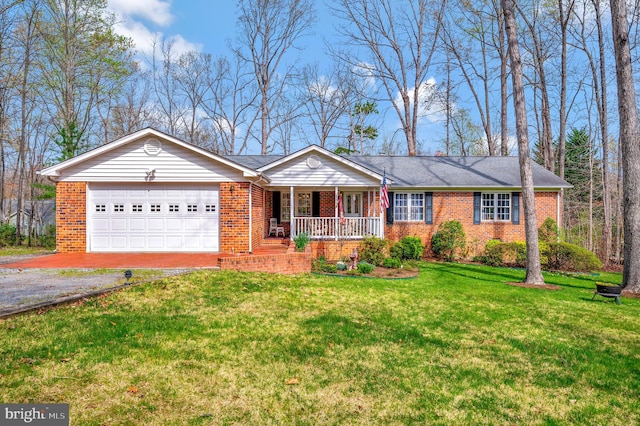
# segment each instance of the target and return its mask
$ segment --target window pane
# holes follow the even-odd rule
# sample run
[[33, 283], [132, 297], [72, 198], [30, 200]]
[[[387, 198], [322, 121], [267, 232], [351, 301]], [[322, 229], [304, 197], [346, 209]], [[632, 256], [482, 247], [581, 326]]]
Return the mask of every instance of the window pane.
[[496, 194], [486, 194], [482, 193], [482, 221], [489, 221], [494, 220], [495, 213], [494, 196]]
[[301, 216], [310, 217], [311, 215], [311, 193], [298, 193], [297, 196], [297, 216]]
[[394, 203], [394, 219], [397, 221], [408, 221], [408, 194], [394, 194], [395, 198]]
[[281, 193], [281, 221], [284, 222], [289, 222], [290, 220], [290, 193]]
[[510, 220], [510, 202], [511, 196], [507, 193], [497, 194], [497, 215], [496, 220], [506, 221]]
[[424, 200], [423, 198], [424, 194], [411, 194], [410, 221], [422, 221], [424, 218]]

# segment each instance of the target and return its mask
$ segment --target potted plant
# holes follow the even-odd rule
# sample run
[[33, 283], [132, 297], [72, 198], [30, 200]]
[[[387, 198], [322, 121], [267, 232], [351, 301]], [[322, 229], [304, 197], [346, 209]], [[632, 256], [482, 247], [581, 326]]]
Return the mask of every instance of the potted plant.
[[303, 233], [298, 234], [297, 236], [293, 238], [295, 245], [296, 251], [300, 252], [304, 251], [306, 247], [310, 240], [308, 234], [303, 232]]

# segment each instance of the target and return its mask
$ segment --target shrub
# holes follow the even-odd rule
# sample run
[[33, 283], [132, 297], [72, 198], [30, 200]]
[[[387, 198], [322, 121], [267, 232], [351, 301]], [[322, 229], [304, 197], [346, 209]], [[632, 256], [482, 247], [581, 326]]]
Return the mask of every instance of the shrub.
[[486, 243], [483, 255], [479, 257], [480, 262], [487, 265], [492, 266], [501, 266], [504, 264], [502, 248], [501, 247], [501, 242], [498, 240], [491, 240]]
[[358, 254], [360, 259], [377, 266], [380, 266], [385, 259], [388, 245], [388, 241], [374, 236], [365, 237], [358, 247]]
[[547, 217], [541, 226], [538, 231], [538, 239], [548, 244], [558, 242], [559, 228], [555, 220], [551, 217]]
[[391, 257], [402, 260], [411, 259], [417, 260], [421, 259], [424, 250], [424, 246], [422, 243], [420, 238], [415, 236], [408, 236], [403, 238], [391, 248], [390, 255], [391, 253]]
[[466, 236], [461, 223], [456, 220], [451, 220], [440, 224], [438, 231], [432, 236], [432, 251], [437, 258], [448, 261], [452, 261], [455, 260], [457, 253], [465, 248], [466, 244]]
[[400, 259], [391, 257], [389, 257], [384, 259], [382, 266], [386, 268], [399, 269], [402, 265], [402, 263]]
[[43, 247], [50, 249], [55, 249], [56, 245], [56, 229], [55, 225], [49, 225], [46, 229], [44, 233], [39, 237], [39, 244]]
[[326, 263], [325, 257], [321, 256], [320, 257], [312, 261], [312, 271], [316, 272], [333, 273], [337, 273], [337, 266], [333, 264]]
[[547, 259], [547, 269], [582, 272], [592, 272], [602, 269], [601, 261], [591, 252], [579, 246], [563, 242], [559, 243], [552, 243], [548, 244], [548, 253], [544, 253]]
[[336, 263], [336, 267], [338, 271], [345, 271], [349, 268], [348, 267], [347, 263], [341, 261]]
[[371, 273], [375, 268], [375, 266], [365, 261], [360, 261], [357, 266], [357, 269], [359, 273], [366, 274]]
[[404, 259], [403, 258], [403, 249], [402, 244], [398, 243], [394, 244], [390, 249], [390, 257], [400, 260]]
[[308, 234], [303, 232], [299, 234], [295, 237], [293, 239], [295, 243], [296, 249], [298, 251], [303, 251], [306, 247], [310, 240]]
[[16, 243], [16, 230], [15, 226], [8, 224], [0, 224], [0, 246], [5, 246], [12, 245]]
[[526, 243], [522, 242], [501, 242], [497, 240], [491, 240], [486, 243], [484, 253], [479, 259], [483, 263], [490, 266], [503, 266], [507, 265], [521, 267], [526, 267]]

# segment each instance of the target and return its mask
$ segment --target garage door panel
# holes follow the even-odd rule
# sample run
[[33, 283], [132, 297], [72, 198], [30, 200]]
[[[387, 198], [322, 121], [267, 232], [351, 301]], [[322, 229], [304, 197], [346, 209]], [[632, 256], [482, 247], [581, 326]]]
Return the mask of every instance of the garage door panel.
[[135, 250], [141, 250], [146, 248], [147, 244], [147, 238], [143, 235], [132, 235], [131, 237], [130, 235], [129, 243], [130, 249]]
[[219, 191], [217, 186], [206, 184], [195, 184], [185, 188], [181, 185], [166, 184], [92, 184], [89, 189], [88, 199], [90, 204], [87, 210], [89, 214], [89, 250], [97, 251], [219, 251], [219, 217], [216, 211], [219, 197]]
[[114, 232], [125, 231], [127, 230], [127, 219], [123, 218], [113, 218], [111, 221], [110, 231]]
[[146, 225], [147, 221], [143, 218], [137, 218], [135, 219], [130, 219], [129, 224], [129, 230], [133, 232], [142, 232], [146, 231], [147, 226]]
[[110, 239], [110, 247], [114, 249], [123, 250], [127, 249], [127, 237], [125, 236], [112, 236]]
[[164, 229], [165, 218], [159, 218], [155, 217], [153, 218], [149, 218], [147, 222], [147, 226], [148, 226], [147, 230], [150, 231], [163, 231]]
[[169, 232], [181, 232], [183, 229], [183, 219], [181, 218], [169, 218], [165, 220], [166, 227], [166, 231]]

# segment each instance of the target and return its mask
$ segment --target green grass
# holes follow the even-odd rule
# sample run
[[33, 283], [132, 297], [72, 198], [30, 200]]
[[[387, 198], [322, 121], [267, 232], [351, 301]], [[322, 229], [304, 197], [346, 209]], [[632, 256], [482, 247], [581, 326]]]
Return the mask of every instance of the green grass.
[[73, 424], [93, 425], [110, 424], [193, 425], [216, 424], [588, 424], [627, 425], [640, 423], [640, 300], [624, 298], [621, 307], [606, 299], [591, 300], [595, 281], [620, 282], [620, 275], [546, 275], [547, 282], [563, 287], [558, 291], [514, 287], [503, 283], [522, 280], [525, 271], [468, 265], [422, 263], [420, 277], [412, 280], [345, 279], [311, 276], [298, 277], [203, 271], [138, 286], [79, 304], [0, 321], [0, 402], [69, 402]]
[[6, 256], [25, 255], [38, 255], [49, 254], [53, 253], [53, 250], [48, 249], [41, 247], [14, 246], [13, 246], [9, 246], [5, 247], [0, 247], [0, 257]]

